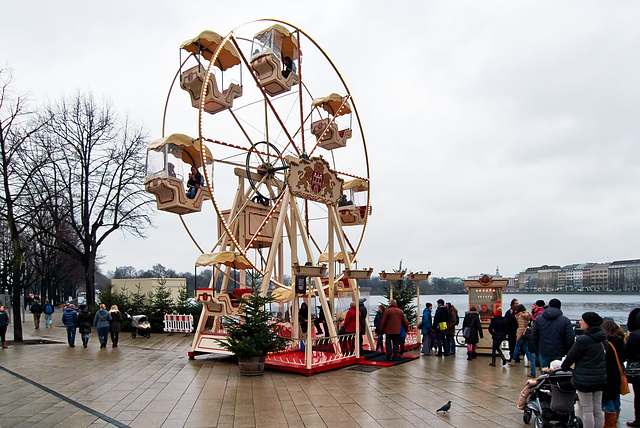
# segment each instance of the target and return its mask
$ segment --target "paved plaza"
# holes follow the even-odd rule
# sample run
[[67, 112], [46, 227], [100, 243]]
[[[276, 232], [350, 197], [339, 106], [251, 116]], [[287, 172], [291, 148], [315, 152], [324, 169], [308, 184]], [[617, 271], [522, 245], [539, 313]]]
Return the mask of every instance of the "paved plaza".
[[[127, 333], [123, 333], [118, 348], [100, 350], [94, 328], [87, 350], [83, 348], [78, 334], [75, 349], [66, 345], [66, 331], [60, 321], [61, 313], [54, 314], [54, 328], [34, 330], [29, 314], [24, 325], [26, 339], [48, 339], [59, 343], [35, 344], [10, 344], [9, 349], [0, 349], [0, 427], [263, 427], [468, 427], [522, 427], [522, 412], [516, 408], [517, 399], [526, 381], [527, 368], [520, 366], [489, 367], [490, 358], [482, 357], [468, 362], [463, 348], [455, 357], [424, 356], [411, 362], [387, 368], [353, 366], [308, 377], [269, 370], [261, 377], [241, 377], [232, 358], [203, 356], [191, 361], [186, 358], [191, 339], [183, 334], [152, 334], [151, 338], [133, 338]], [[623, 398], [620, 426], [633, 418], [632, 393]], [[436, 410], [449, 400], [453, 401], [449, 414], [436, 414]]]

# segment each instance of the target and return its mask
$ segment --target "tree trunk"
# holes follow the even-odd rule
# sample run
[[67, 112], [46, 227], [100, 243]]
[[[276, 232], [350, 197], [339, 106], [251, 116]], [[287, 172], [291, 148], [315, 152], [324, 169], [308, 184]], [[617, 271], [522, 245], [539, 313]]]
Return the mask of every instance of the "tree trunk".
[[23, 337], [21, 307], [20, 297], [22, 293], [20, 269], [21, 261], [22, 257], [15, 257], [12, 266], [12, 302], [14, 334], [14, 342], [23, 342]]

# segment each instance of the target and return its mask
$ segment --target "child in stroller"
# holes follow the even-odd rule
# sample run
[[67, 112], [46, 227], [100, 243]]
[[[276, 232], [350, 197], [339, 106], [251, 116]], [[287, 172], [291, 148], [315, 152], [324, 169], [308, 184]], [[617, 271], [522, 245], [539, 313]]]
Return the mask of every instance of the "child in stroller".
[[576, 390], [572, 383], [572, 372], [559, 371], [560, 361], [553, 361], [547, 373], [534, 380], [529, 380], [521, 395], [518, 405], [519, 410], [524, 410], [523, 422], [529, 424], [533, 416], [535, 428], [550, 427], [582, 428], [583, 424], [581, 419], [575, 415], [574, 407], [576, 399]]
[[137, 335], [143, 336], [149, 339], [151, 330], [150, 325], [145, 315], [135, 315], [131, 317], [131, 323], [132, 329], [131, 336], [135, 339]]

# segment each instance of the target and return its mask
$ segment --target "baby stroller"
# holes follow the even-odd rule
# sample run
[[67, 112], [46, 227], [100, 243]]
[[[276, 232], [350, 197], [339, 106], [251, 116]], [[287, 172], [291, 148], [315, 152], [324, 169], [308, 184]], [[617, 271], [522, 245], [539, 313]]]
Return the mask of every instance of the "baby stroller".
[[537, 383], [529, 388], [529, 393], [524, 410], [523, 419], [524, 423], [528, 424], [534, 416], [534, 426], [537, 428], [548, 427], [559, 427], [582, 428], [583, 424], [581, 419], [575, 415], [574, 408], [576, 397], [576, 390], [572, 383], [572, 373], [556, 370], [540, 377], [536, 381]]
[[131, 325], [132, 327], [131, 337], [135, 339], [137, 335], [143, 336], [149, 339], [151, 330], [150, 325], [145, 315], [136, 315], [132, 317]]

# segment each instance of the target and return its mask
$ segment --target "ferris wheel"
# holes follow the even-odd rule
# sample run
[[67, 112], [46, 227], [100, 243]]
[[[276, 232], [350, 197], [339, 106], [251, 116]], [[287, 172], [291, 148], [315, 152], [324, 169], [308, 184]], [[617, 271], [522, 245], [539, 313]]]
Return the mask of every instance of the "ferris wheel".
[[[179, 85], [184, 92], [170, 90], [163, 120], [163, 137], [149, 145], [145, 188], [156, 196], [158, 209], [179, 214], [189, 234], [203, 254], [196, 263], [200, 265], [215, 265], [214, 273], [224, 275], [224, 290], [229, 280], [246, 287], [248, 270], [258, 277], [263, 291], [272, 290], [284, 299], [292, 299], [296, 292], [294, 285], [287, 285], [288, 279], [305, 273], [318, 278], [329, 272], [324, 288], [358, 271], [355, 266], [372, 210], [370, 203], [370, 171], [364, 133], [354, 100], [340, 72], [324, 50], [304, 30], [283, 21], [264, 19], [241, 25], [223, 37], [213, 31], [205, 31], [180, 45], [180, 66], [171, 89]], [[211, 202], [217, 215], [205, 228], [217, 230], [215, 242], [207, 243], [198, 239], [199, 230], [190, 230], [183, 218], [186, 214], [197, 215], [207, 200]], [[185, 117], [197, 118], [197, 132], [190, 135], [184, 131]], [[230, 269], [240, 270], [240, 279], [230, 277]], [[337, 262], [345, 265], [342, 273], [333, 272]], [[232, 312], [232, 298], [227, 303]]]

